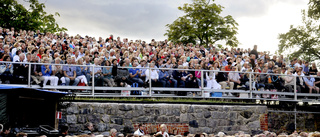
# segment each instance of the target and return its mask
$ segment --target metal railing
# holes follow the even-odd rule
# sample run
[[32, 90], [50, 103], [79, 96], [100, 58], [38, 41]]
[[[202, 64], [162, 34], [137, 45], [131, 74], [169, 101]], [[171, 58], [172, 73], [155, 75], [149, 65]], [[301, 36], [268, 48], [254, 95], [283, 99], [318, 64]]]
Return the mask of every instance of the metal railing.
[[[67, 91], [72, 89], [76, 96], [107, 97], [165, 97], [195, 98], [214, 98], [237, 99], [247, 99], [270, 100], [279, 101], [308, 102], [312, 101], [313, 102], [318, 101], [317, 98], [319, 98], [320, 94], [298, 93], [297, 92], [296, 78], [301, 76], [279, 74], [267, 73], [245, 72], [236, 72], [242, 75], [249, 74], [249, 84], [248, 89], [233, 90], [221, 89], [207, 89], [204, 82], [205, 78], [204, 74], [208, 72], [212, 72], [217, 73], [219, 72], [234, 73], [230, 71], [202, 70], [188, 69], [159, 68], [155, 68], [145, 67], [140, 69], [149, 69], [149, 77], [153, 68], [159, 71], [163, 69], [166, 70], [191, 71], [201, 71], [201, 79], [200, 77], [201, 84], [200, 88], [185, 88], [163, 87], [156, 87], [152, 86], [151, 77], [149, 79], [149, 85], [145, 87], [114, 87], [98, 86], [94, 86], [95, 78], [94, 73], [91, 73], [91, 86], [49, 86], [47, 85], [42, 88], [46, 89], [51, 90]], [[254, 74], [267, 75], [290, 76], [294, 77], [294, 83], [293, 92], [283, 92], [260, 91], [252, 86], [255, 81], [251, 78]], [[72, 66], [89, 67], [93, 70], [95, 70], [96, 65], [81, 65], [59, 64], [47, 64], [43, 63], [11, 62], [7, 62], [1, 61], [0, 64], [4, 64], [8, 63], [15, 64], [21, 64], [25, 65], [28, 72], [27, 79], [27, 84], [8, 84], [32, 88], [41, 88], [39, 85], [32, 84], [31, 71], [31, 65], [49, 65]], [[180, 96], [173, 94], [161, 94], [153, 93], [153, 91], [186, 92], [193, 92], [192, 96], [189, 94], [186, 96]], [[122, 96], [121, 93], [123, 91], [142, 91], [147, 94], [138, 95]], [[212, 96], [207, 94], [210, 93], [233, 93], [240, 94], [240, 97], [234, 96]], [[280, 95], [280, 98], [263, 98], [261, 95]], [[113, 67], [111, 66], [97, 66], [102, 68], [107, 67]], [[253, 95], [260, 95], [259, 99]], [[312, 97], [312, 99], [305, 99], [305, 97]], [[120, 68], [132, 68], [130, 67], [117, 67]], [[119, 92], [109, 92], [111, 91], [121, 91]], [[88, 84], [90, 81], [88, 78]], [[202, 93], [200, 94], [195, 94], [196, 93]], [[2, 85], [4, 82], [2, 80]], [[100, 92], [105, 91], [107, 92]]]

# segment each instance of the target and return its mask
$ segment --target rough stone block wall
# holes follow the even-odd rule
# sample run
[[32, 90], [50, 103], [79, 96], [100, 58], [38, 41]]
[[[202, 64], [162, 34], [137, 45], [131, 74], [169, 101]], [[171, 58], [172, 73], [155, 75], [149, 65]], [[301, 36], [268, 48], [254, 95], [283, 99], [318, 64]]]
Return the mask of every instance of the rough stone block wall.
[[165, 123], [179, 123], [188, 125], [188, 131], [191, 133], [200, 133], [204, 132], [209, 133], [217, 133], [221, 131], [225, 132], [229, 134], [233, 134], [238, 131], [243, 131], [250, 134], [252, 130], [261, 130], [260, 120], [261, 122], [261, 117], [267, 114], [267, 106], [250, 106], [228, 105], [201, 105], [179, 104], [135, 104], [113, 103], [80, 103], [76, 102], [71, 104], [71, 106], [66, 109], [61, 110], [63, 114], [59, 124], [65, 124], [69, 125], [69, 132], [78, 132], [84, 129], [84, 124], [87, 122], [93, 122], [95, 129], [99, 132], [103, 132], [108, 131], [112, 128], [116, 128], [120, 132], [124, 130], [133, 132], [135, 129], [133, 124], [142, 123], [160, 124]]
[[[295, 120], [294, 117], [294, 113], [287, 113], [273, 112], [269, 112], [268, 115], [268, 122], [269, 128], [268, 126], [269, 131], [272, 131], [278, 133], [287, 132], [291, 133], [290, 132], [294, 131], [294, 124]], [[320, 130], [320, 127], [318, 126], [320, 122], [320, 116], [319, 114], [305, 113], [297, 113], [297, 126], [296, 124], [297, 131], [307, 131], [312, 132]]]

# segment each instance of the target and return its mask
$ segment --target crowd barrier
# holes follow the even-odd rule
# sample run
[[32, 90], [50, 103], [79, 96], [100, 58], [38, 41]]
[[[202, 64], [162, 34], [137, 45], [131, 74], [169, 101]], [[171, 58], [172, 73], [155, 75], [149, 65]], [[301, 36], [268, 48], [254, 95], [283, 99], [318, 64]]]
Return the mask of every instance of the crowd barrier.
[[[291, 75], [290, 76], [294, 77], [294, 83], [293, 92], [281, 91], [269, 91], [255, 88], [253, 85], [254, 82], [251, 75], [258, 74], [262, 74], [277, 75], [283, 77], [288, 76], [290, 75], [268, 73], [244, 72], [236, 72], [242, 75], [245, 74], [249, 74], [249, 84], [247, 89], [236, 89], [232, 90], [228, 89], [210, 89], [206, 88], [204, 81], [205, 73], [212, 71], [215, 73], [221, 72], [225, 72], [230, 73], [231, 71], [200, 70], [188, 69], [157, 68], [151, 68], [159, 71], [163, 69], [168, 70], [178, 70], [197, 71], [201, 71], [201, 86], [198, 88], [190, 88], [158, 87], [152, 86], [151, 82], [147, 83], [150, 85], [143, 87], [117, 87], [95, 86], [95, 79], [94, 74], [91, 75], [90, 84], [89, 86], [61, 86], [63, 85], [53, 86], [47, 85], [43, 87], [32, 83], [31, 72], [31, 65], [50, 65], [71, 66], [75, 66], [90, 67], [92, 71], [97, 66], [91, 65], [80, 65], [58, 64], [32, 63], [22, 62], [24, 63], [16, 62], [8, 62], [0, 61], [1, 65], [8, 63], [16, 64], [20, 64], [27, 65], [27, 83], [23, 84], [15, 84], [11, 83], [6, 85], [4, 81], [0, 81], [5, 85], [20, 86], [24, 87], [33, 88], [41, 88], [49, 90], [57, 90], [63, 92], [73, 92], [76, 96], [83, 97], [158, 97], [199, 98], [214, 98], [237, 99], [252, 99], [282, 101], [301, 102], [319, 102], [318, 98], [320, 98], [320, 94], [314, 93], [308, 93], [308, 91], [303, 91], [306, 93], [297, 93], [296, 77], [301, 77], [299, 76]], [[140, 91], [141, 95], [130, 95], [131, 91]], [[178, 92], [187, 92], [186, 96], [180, 96], [176, 94]], [[223, 93], [231, 93], [235, 95], [229, 96]], [[146, 68], [138, 68], [141, 69], [152, 69], [148, 67]], [[279, 96], [276, 98], [270, 98], [273, 96]], [[110, 66], [98, 66], [101, 67], [112, 67]], [[129, 67], [117, 67], [120, 68], [131, 68]], [[259, 97], [255, 96], [258, 95]]]

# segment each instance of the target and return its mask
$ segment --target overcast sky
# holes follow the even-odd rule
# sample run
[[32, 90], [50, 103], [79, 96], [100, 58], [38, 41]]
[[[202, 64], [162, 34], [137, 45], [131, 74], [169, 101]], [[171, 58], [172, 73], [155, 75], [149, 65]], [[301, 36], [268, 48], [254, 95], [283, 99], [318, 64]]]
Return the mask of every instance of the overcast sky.
[[[46, 6], [45, 10], [49, 13], [59, 12], [61, 16], [56, 18], [59, 25], [67, 28], [70, 35], [74, 35], [79, 34], [83, 36], [86, 35], [105, 38], [112, 34], [116, 37], [120, 35], [121, 39], [125, 37], [131, 39], [141, 39], [149, 42], [154, 37], [157, 41], [167, 39], [163, 34], [167, 31], [165, 25], [171, 23], [180, 16], [184, 14], [176, 8], [184, 3], [189, 3], [193, 1], [189, 0], [38, 0], [44, 2]], [[277, 37], [279, 33], [284, 33], [288, 31], [291, 24], [296, 25], [301, 24], [301, 10], [307, 8], [308, 0], [216, 0], [215, 2], [225, 7], [222, 13], [223, 16], [232, 15], [239, 24], [238, 29], [238, 39], [241, 44], [239, 48], [252, 48], [254, 44], [257, 44], [259, 50], [269, 50], [273, 52], [278, 49], [278, 41]]]

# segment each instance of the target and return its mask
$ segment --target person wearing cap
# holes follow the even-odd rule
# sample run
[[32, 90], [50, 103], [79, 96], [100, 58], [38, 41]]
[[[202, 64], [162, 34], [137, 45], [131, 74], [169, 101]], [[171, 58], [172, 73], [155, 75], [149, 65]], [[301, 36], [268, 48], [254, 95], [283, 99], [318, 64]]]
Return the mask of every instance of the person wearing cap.
[[145, 135], [144, 130], [145, 126], [141, 124], [140, 125], [139, 123], [138, 128], [134, 133], [134, 135], [142, 136]]

